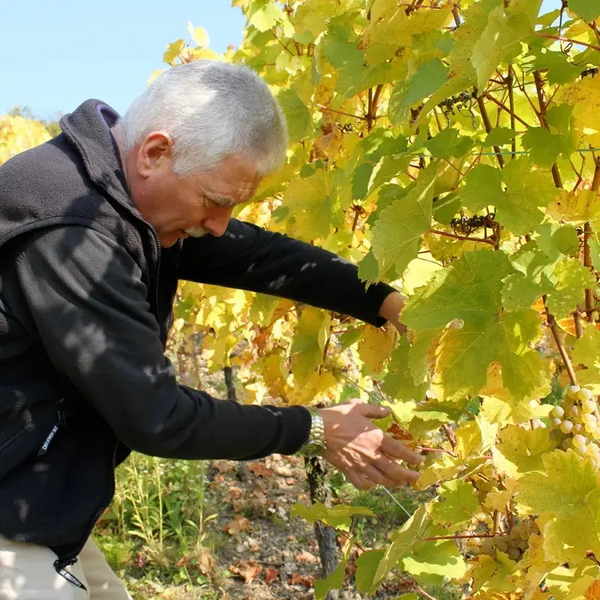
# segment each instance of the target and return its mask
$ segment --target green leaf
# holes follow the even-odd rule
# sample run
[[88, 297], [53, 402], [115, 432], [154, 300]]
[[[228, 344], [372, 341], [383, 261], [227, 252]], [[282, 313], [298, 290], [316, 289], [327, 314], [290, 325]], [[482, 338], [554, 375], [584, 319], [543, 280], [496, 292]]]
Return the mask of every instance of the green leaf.
[[432, 504], [431, 515], [433, 522], [439, 525], [445, 525], [449, 526], [458, 525], [466, 521], [470, 521], [474, 513], [478, 510], [479, 504], [472, 483], [457, 480], [446, 482], [441, 485], [438, 501]]
[[418, 70], [408, 83], [399, 80], [392, 92], [389, 103], [389, 118], [394, 124], [399, 125], [405, 120], [410, 106], [414, 103], [421, 100], [437, 91], [445, 82], [448, 76], [449, 70], [439, 59], [434, 59], [422, 64]]
[[[460, 579], [467, 573], [467, 566], [463, 557], [455, 542], [451, 540], [443, 540], [435, 542], [431, 541], [418, 545], [413, 553], [402, 560], [402, 568], [416, 578], [422, 584], [443, 585], [445, 581]], [[449, 530], [430, 530], [431, 535], [447, 535]]]
[[545, 49], [545, 52], [536, 53], [535, 60], [532, 67], [536, 70], [547, 70], [548, 82], [552, 85], [565, 85], [575, 80], [581, 74], [581, 68], [569, 62], [566, 55], [561, 52], [556, 52]]
[[600, 17], [600, 4], [598, 4], [597, 0], [569, 0], [569, 8], [575, 12], [580, 17], [586, 21], [590, 22]]
[[580, 261], [574, 258], [565, 258], [557, 263], [552, 276], [552, 281], [556, 290], [549, 294], [547, 301], [548, 310], [558, 319], [564, 318], [576, 309], [578, 303], [582, 302], [584, 298], [584, 289], [596, 289], [596, 278], [587, 267], [583, 266]]
[[372, 250], [379, 266], [379, 279], [383, 278], [394, 267], [396, 274], [401, 274], [407, 266], [417, 255], [423, 234], [429, 229], [431, 223], [433, 194], [437, 172], [437, 164], [433, 164], [420, 176], [413, 190], [405, 197], [395, 201], [382, 211], [372, 230]]
[[364, 594], [368, 593], [372, 586], [379, 564], [385, 553], [385, 550], [371, 550], [364, 552], [357, 558], [356, 563], [357, 569], [355, 583], [356, 588], [359, 592]]
[[465, 207], [474, 212], [476, 212], [489, 205], [496, 205], [502, 202], [503, 191], [502, 190], [502, 174], [500, 170], [491, 166], [479, 164], [472, 169], [465, 178], [465, 185], [459, 191]]
[[438, 346], [436, 369], [441, 377], [446, 398], [457, 398], [477, 394], [486, 382], [488, 365], [495, 360], [502, 365], [503, 384], [518, 400], [535, 389], [545, 378], [541, 356], [529, 346], [541, 336], [541, 321], [534, 311], [523, 310], [515, 313], [506, 313], [501, 311], [501, 295], [503, 280], [514, 270], [503, 253], [480, 250], [466, 253], [449, 267], [434, 274], [428, 285], [418, 289], [408, 301], [402, 315], [402, 322], [418, 332], [446, 325], [456, 318], [464, 320], [463, 329], [446, 329]]
[[371, 249], [360, 262], [358, 266], [358, 276], [363, 281], [380, 281], [379, 272], [379, 267], [372, 249]]
[[312, 120], [311, 115], [308, 109], [296, 92], [292, 89], [284, 89], [278, 94], [277, 99], [283, 110], [287, 122], [289, 139], [290, 144], [300, 141], [311, 133], [312, 129]]
[[352, 523], [352, 515], [374, 516], [370, 510], [364, 507], [358, 506], [350, 506], [341, 504], [333, 507], [327, 507], [322, 503], [317, 503], [309, 507], [300, 503], [296, 503], [292, 508], [290, 512], [291, 517], [298, 516], [307, 520], [312, 524], [319, 521], [338, 529], [348, 531]]
[[339, 590], [343, 588], [345, 572], [348, 562], [347, 560], [342, 560], [334, 572], [328, 577], [322, 580], [316, 580], [314, 584], [315, 600], [325, 600], [326, 597], [329, 591], [335, 589]]
[[550, 260], [556, 260], [563, 255], [569, 255], [574, 256], [578, 253], [579, 240], [576, 228], [570, 224], [562, 225], [555, 223], [545, 223], [538, 226], [536, 230], [539, 236], [536, 240], [538, 247], [547, 255]]
[[456, 129], [449, 128], [442, 131], [437, 135], [427, 142], [427, 148], [434, 157], [447, 160], [453, 157], [458, 158], [463, 156], [473, 147], [474, 143], [472, 139], [468, 137], [460, 135]]
[[272, 2], [269, 0], [254, 0], [250, 5], [248, 12], [248, 24], [254, 27], [262, 33], [271, 29], [282, 19], [283, 15], [282, 9], [277, 4]]
[[210, 41], [207, 31], [204, 27], [199, 27], [195, 28], [191, 22], [188, 22], [188, 31], [191, 37], [197, 45], [198, 47], [205, 48], [209, 47]]
[[413, 379], [410, 368], [409, 357], [410, 348], [406, 337], [402, 337], [393, 352], [391, 358], [388, 373], [383, 381], [382, 388], [387, 395], [396, 400], [401, 400], [405, 401], [415, 399], [424, 399], [427, 386], [426, 382], [421, 381], [420, 385], [415, 385]]
[[482, 144], [484, 147], [495, 146], [500, 146], [508, 144], [512, 142], [516, 137], [517, 133], [511, 129], [504, 127], [498, 127], [491, 130]]
[[544, 215], [538, 208], [548, 206], [559, 195], [550, 174], [535, 170], [526, 156], [507, 163], [502, 175], [507, 190], [502, 199], [496, 197], [496, 206], [497, 210], [496, 219], [507, 229], [516, 235], [526, 235], [540, 223]]
[[396, 565], [400, 561], [412, 553], [414, 546], [422, 540], [431, 524], [431, 520], [424, 505], [421, 505], [413, 515], [393, 536], [393, 542], [387, 549], [378, 566], [371, 590], [371, 594], [374, 594], [389, 573]]
[[544, 127], [535, 127], [528, 130], [522, 137], [522, 144], [524, 149], [530, 151], [530, 155], [533, 161], [541, 167], [550, 168], [557, 160], [560, 155], [567, 159], [575, 150], [570, 138], [559, 134], [554, 134]]
[[515, 57], [521, 52], [520, 41], [533, 33], [542, 0], [526, 0], [508, 5], [496, 7], [489, 15], [487, 25], [480, 38], [474, 46], [471, 59], [477, 73], [477, 85], [480, 90], [484, 90], [488, 81], [500, 63], [510, 57]]

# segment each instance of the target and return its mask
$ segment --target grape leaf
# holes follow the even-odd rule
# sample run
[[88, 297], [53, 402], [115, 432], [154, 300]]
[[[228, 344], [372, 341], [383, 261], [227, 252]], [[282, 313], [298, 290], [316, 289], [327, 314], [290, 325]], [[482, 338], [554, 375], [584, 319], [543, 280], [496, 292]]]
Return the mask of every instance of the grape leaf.
[[294, 143], [301, 140], [310, 134], [312, 129], [312, 120], [311, 115], [303, 102], [294, 89], [284, 89], [278, 94], [277, 99], [283, 110], [287, 122], [288, 130], [289, 142]]
[[308, 306], [303, 312], [300, 318], [291, 349], [294, 376], [299, 384], [306, 383], [322, 362], [322, 355], [329, 331], [330, 316], [325, 312]]
[[581, 72], [581, 68], [569, 62], [566, 56], [561, 52], [555, 52], [548, 50], [544, 53], [540, 52], [536, 53], [533, 65], [536, 70], [546, 69], [549, 83], [553, 85], [565, 85], [575, 80]]
[[575, 12], [578, 16], [587, 21], [590, 22], [600, 17], [600, 6], [596, 0], [569, 0], [569, 8]]
[[347, 560], [342, 560], [332, 574], [328, 577], [322, 580], [316, 580], [314, 583], [314, 594], [315, 600], [325, 600], [326, 597], [329, 591], [335, 589], [339, 590], [343, 588], [345, 572], [348, 562]]
[[505, 227], [516, 235], [525, 235], [535, 228], [542, 220], [543, 214], [538, 207], [544, 207], [551, 203], [557, 196], [558, 192], [549, 174], [533, 169], [531, 162], [528, 158], [522, 157], [507, 164], [502, 174], [507, 190], [502, 199], [496, 199], [497, 219]]
[[406, 401], [414, 399], [420, 399], [424, 398], [427, 387], [426, 382], [422, 380], [419, 384], [415, 384], [410, 369], [409, 356], [410, 348], [407, 339], [403, 335], [392, 354], [388, 372], [383, 381], [382, 388], [387, 395], [396, 400], [402, 400]]
[[329, 234], [334, 216], [334, 209], [329, 195], [331, 186], [330, 172], [320, 169], [306, 179], [299, 179], [292, 185], [288, 187], [284, 195], [282, 208], [288, 209], [290, 216], [287, 222], [287, 232], [295, 237], [304, 241], [311, 241], [320, 237], [325, 237]]
[[442, 86], [447, 79], [449, 70], [439, 59], [433, 59], [420, 66], [418, 70], [410, 79], [408, 83], [401, 80], [397, 83], [392, 92], [389, 102], [388, 115], [393, 124], [401, 124], [406, 118], [408, 114], [408, 110], [412, 104], [432, 94]]
[[500, 63], [509, 56], [516, 56], [521, 52], [520, 44], [521, 40], [533, 33], [542, 0], [524, 0], [497, 7], [489, 13], [487, 25], [480, 38], [473, 47], [471, 59], [477, 73], [477, 85], [480, 90], [484, 89], [488, 81]]
[[373, 585], [374, 579], [379, 565], [385, 553], [385, 550], [369, 550], [364, 552], [357, 558], [356, 563], [357, 568], [355, 584], [358, 591], [363, 594], [367, 594]]
[[538, 247], [547, 255], [550, 260], [557, 260], [562, 255], [567, 255], [576, 256], [578, 251], [579, 241], [576, 228], [571, 225], [562, 225], [555, 223], [545, 223], [538, 226], [536, 230], [538, 237], [536, 240]]
[[546, 127], [531, 127], [522, 137], [522, 144], [525, 150], [529, 150], [532, 160], [538, 165], [542, 167], [549, 168], [555, 163], [560, 156], [567, 158], [575, 151], [575, 147], [570, 138], [566, 136], [552, 133]]
[[564, 258], [556, 264], [552, 277], [552, 281], [554, 285], [554, 291], [548, 294], [547, 305], [550, 312], [558, 319], [563, 318], [576, 309], [578, 303], [582, 302], [585, 289], [596, 289], [596, 279], [587, 267], [583, 266], [580, 261], [574, 258]]
[[431, 516], [434, 523], [448, 526], [459, 525], [466, 521], [470, 521], [474, 513], [479, 509], [479, 504], [472, 483], [456, 480], [442, 483], [438, 502], [433, 503], [431, 509]]
[[504, 553], [496, 550], [496, 558], [486, 555], [480, 555], [473, 559], [473, 566], [479, 567], [472, 572], [473, 581], [472, 586], [474, 593], [479, 591], [486, 592], [494, 591], [499, 592], [507, 592], [514, 588], [515, 583], [514, 578], [517, 563], [513, 561]]
[[397, 331], [394, 327], [380, 328], [366, 324], [363, 330], [362, 337], [358, 347], [358, 352], [360, 357], [363, 362], [363, 373], [367, 375], [375, 374], [381, 371], [385, 362], [389, 357], [394, 347], [397, 337]]
[[[467, 565], [456, 544], [451, 540], [442, 540], [423, 543], [416, 546], [412, 554], [404, 558], [402, 562], [402, 569], [411, 574], [422, 584], [442, 585], [446, 579], [455, 580], [464, 576], [467, 571]], [[448, 535], [448, 530], [440, 530], [430, 529], [431, 538], [435, 535]]]
[[474, 143], [472, 139], [468, 137], [460, 135], [456, 129], [447, 128], [428, 141], [427, 146], [428, 149], [434, 157], [447, 160], [453, 157], [458, 158], [463, 156], [473, 147]]
[[494, 463], [501, 472], [514, 479], [518, 479], [527, 473], [535, 471], [542, 471], [544, 467], [543, 456], [556, 448], [557, 443], [550, 439], [546, 430], [542, 429], [527, 430], [515, 425], [509, 425], [499, 433], [500, 440], [492, 450], [494, 459]]
[[408, 521], [398, 530], [394, 533], [392, 544], [387, 548], [385, 553], [378, 566], [371, 588], [371, 594], [374, 594], [388, 574], [396, 565], [401, 560], [411, 553], [415, 544], [424, 538], [431, 524], [431, 519], [427, 513], [425, 506], [421, 505]]
[[465, 185], [459, 191], [465, 207], [474, 212], [476, 212], [488, 205], [496, 205], [502, 202], [502, 174], [500, 170], [491, 166], [481, 164], [474, 167], [465, 178]]
[[[573, 561], [577, 563], [584, 558], [587, 552], [600, 553], [600, 477], [588, 458], [584, 460], [572, 450], [565, 452], [557, 450], [543, 456], [544, 471], [527, 473], [519, 480], [516, 501], [526, 514], [538, 514], [546, 523], [543, 530], [544, 538], [544, 550], [547, 560], [561, 563]], [[573, 523], [586, 523], [586, 527], [574, 527]]]
[[291, 517], [298, 516], [307, 520], [312, 524], [319, 521], [338, 529], [348, 531], [352, 523], [352, 515], [374, 516], [371, 510], [367, 508], [359, 506], [352, 506], [340, 504], [329, 508], [322, 503], [316, 503], [309, 507], [300, 503], [296, 503], [292, 508], [290, 512]]
[[517, 133], [511, 129], [504, 127], [498, 127], [491, 130], [487, 136], [482, 144], [484, 147], [493, 146], [500, 146], [508, 144], [512, 142], [516, 137]]
[[282, 10], [277, 4], [273, 3], [269, 0], [253, 0], [250, 4], [248, 10], [248, 24], [254, 26], [258, 31], [263, 32], [267, 31], [274, 27], [278, 21], [282, 19], [283, 14]]
[[442, 326], [457, 318], [464, 320], [463, 329], [447, 329], [442, 337], [438, 348], [436, 370], [441, 377], [447, 398], [457, 398], [470, 394], [477, 394], [486, 382], [488, 365], [495, 360], [502, 364], [504, 386], [519, 400], [543, 381], [542, 359], [529, 345], [541, 336], [540, 322], [535, 312], [524, 310], [513, 313], [501, 313], [501, 300], [502, 281], [513, 269], [503, 253], [480, 251], [466, 253], [447, 270], [434, 274], [428, 285], [421, 288], [409, 299], [402, 315], [403, 324], [418, 331]]

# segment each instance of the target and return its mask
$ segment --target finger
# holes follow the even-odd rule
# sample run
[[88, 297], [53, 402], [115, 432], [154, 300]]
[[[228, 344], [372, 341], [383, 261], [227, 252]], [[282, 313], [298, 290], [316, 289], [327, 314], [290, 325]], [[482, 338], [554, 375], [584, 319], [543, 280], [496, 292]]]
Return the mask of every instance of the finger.
[[376, 419], [385, 417], [390, 414], [391, 410], [387, 407], [369, 404], [364, 404], [360, 407], [361, 415], [369, 419]]
[[375, 482], [369, 480], [362, 475], [353, 471], [345, 472], [346, 477], [351, 484], [355, 487], [359, 489], [366, 490], [370, 489], [376, 485]]
[[392, 481], [394, 486], [403, 484], [416, 482], [419, 477], [419, 473], [401, 466], [394, 461], [386, 457], [381, 457], [372, 464], [389, 479]]
[[420, 465], [424, 463], [424, 458], [419, 454], [411, 450], [401, 443], [386, 435], [380, 445], [380, 451], [392, 458], [402, 459], [410, 464]]
[[373, 465], [369, 465], [364, 468], [363, 475], [372, 481], [379, 485], [387, 487], [393, 487], [398, 485], [398, 482], [393, 480], [388, 477]]

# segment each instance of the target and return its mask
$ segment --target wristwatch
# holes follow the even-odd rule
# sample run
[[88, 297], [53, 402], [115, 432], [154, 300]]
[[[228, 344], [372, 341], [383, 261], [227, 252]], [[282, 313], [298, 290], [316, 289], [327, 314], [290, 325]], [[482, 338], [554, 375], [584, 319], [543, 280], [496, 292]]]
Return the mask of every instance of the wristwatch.
[[306, 457], [312, 457], [320, 455], [324, 451], [326, 446], [324, 434], [324, 425], [322, 416], [317, 409], [310, 407], [306, 407], [311, 415], [311, 427], [308, 440], [300, 449], [298, 453]]

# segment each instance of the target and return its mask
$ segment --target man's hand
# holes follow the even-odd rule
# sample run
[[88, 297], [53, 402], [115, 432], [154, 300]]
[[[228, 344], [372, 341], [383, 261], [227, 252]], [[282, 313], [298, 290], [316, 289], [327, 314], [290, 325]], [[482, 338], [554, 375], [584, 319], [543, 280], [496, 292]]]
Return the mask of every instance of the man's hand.
[[406, 333], [407, 329], [400, 321], [401, 311], [403, 310], [406, 300], [404, 296], [397, 292], [393, 292], [386, 297], [380, 308], [379, 315], [387, 320], [394, 325], [400, 334]]
[[320, 410], [324, 423], [326, 448], [322, 455], [325, 459], [345, 474], [349, 481], [357, 488], [368, 489], [379, 484], [388, 487], [395, 487], [407, 483], [415, 482], [418, 478], [418, 473], [409, 469], [401, 467], [396, 461], [400, 458], [410, 464], [421, 464], [424, 460], [421, 456], [385, 434], [369, 420], [386, 417], [390, 412], [388, 408], [365, 404], [358, 400], [351, 400], [351, 402]]

